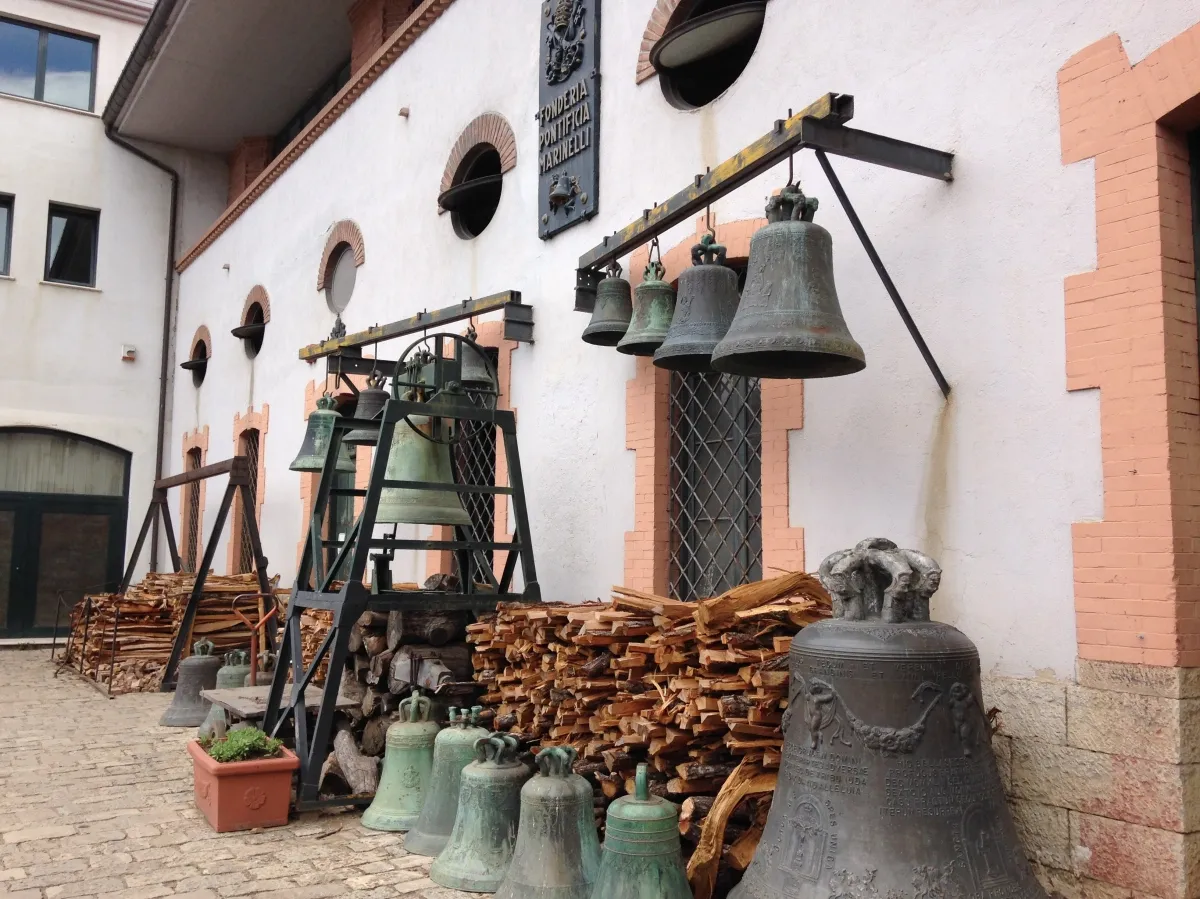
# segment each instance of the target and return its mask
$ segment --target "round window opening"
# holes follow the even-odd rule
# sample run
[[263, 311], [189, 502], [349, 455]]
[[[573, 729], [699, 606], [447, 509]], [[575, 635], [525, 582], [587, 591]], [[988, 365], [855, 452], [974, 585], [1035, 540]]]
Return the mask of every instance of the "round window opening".
[[331, 273], [325, 287], [326, 301], [330, 310], [340, 315], [347, 308], [353, 293], [356, 279], [357, 263], [351, 246], [347, 243], [341, 243], [332, 253]]
[[244, 349], [247, 357], [253, 359], [258, 355], [261, 349], [265, 332], [265, 314], [262, 305], [257, 302], [253, 302], [247, 311], [242, 325], [233, 331], [234, 335], [242, 340]]
[[452, 186], [439, 197], [439, 204], [450, 212], [455, 231], [462, 239], [470, 239], [479, 235], [490, 223], [498, 207], [502, 190], [502, 162], [498, 150], [490, 144], [479, 144], [466, 155], [454, 176]]
[[651, 63], [657, 71], [664, 96], [670, 104], [680, 109], [693, 109], [707, 105], [729, 89], [746, 68], [755, 50], [761, 34], [767, 2], [733, 2], [729, 0], [686, 0], [679, 7], [666, 32], [651, 49]]
[[183, 366], [190, 370], [194, 387], [200, 387], [205, 378], [208, 359], [208, 351], [205, 341], [199, 339], [193, 348], [189, 361]]

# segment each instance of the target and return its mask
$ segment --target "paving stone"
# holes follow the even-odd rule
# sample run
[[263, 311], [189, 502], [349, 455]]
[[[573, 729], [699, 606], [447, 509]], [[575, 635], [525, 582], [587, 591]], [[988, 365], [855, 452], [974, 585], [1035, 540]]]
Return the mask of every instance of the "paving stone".
[[432, 859], [406, 854], [400, 836], [362, 829], [358, 812], [304, 813], [285, 827], [255, 832], [215, 834], [193, 804], [191, 762], [184, 749], [194, 730], [157, 727], [157, 721], [172, 698], [165, 694], [138, 694], [107, 700], [75, 677], [58, 677], [42, 653], [0, 651], [0, 834], [0, 899], [236, 899], [243, 896], [276, 899], [315, 899], [352, 894], [358, 899], [471, 899], [471, 895], [438, 887], [427, 876]]

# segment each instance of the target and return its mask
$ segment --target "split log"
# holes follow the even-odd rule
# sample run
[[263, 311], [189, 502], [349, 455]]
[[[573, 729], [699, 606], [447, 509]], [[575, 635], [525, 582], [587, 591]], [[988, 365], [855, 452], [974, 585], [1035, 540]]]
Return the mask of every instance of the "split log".
[[344, 779], [354, 794], [373, 794], [378, 787], [379, 769], [379, 760], [371, 756], [363, 754], [349, 729], [342, 727], [333, 740], [335, 759]]
[[394, 611], [388, 614], [386, 633], [388, 649], [394, 650], [401, 645], [419, 643], [441, 646], [453, 641], [462, 639], [467, 622], [467, 612], [446, 612], [418, 610], [405, 611]]
[[367, 721], [360, 739], [361, 750], [365, 755], [380, 757], [384, 754], [386, 747], [386, 732], [392, 721], [389, 717], [374, 717]]
[[343, 795], [352, 791], [342, 772], [334, 752], [330, 752], [322, 765], [318, 785], [318, 791], [323, 795]]
[[363, 631], [370, 629], [379, 630], [387, 628], [389, 620], [389, 614], [387, 613], [367, 610], [357, 619], [356, 623]]
[[777, 784], [777, 773], [765, 773], [758, 766], [743, 762], [722, 787], [703, 826], [701, 837], [687, 867], [687, 876], [693, 892], [694, 899], [712, 899], [726, 826], [729, 816], [744, 797], [750, 794], [772, 792]]
[[387, 650], [387, 641], [386, 634], [382, 632], [364, 631], [362, 639], [362, 649], [366, 652], [368, 656], [376, 656]]

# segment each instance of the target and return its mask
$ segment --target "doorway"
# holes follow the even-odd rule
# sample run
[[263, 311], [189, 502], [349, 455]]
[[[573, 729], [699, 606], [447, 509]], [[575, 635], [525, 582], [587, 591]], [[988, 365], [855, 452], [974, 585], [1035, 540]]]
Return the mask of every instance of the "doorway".
[[51, 636], [57, 619], [60, 631], [66, 627], [68, 611], [87, 593], [112, 591], [118, 586], [122, 571], [127, 514], [130, 453], [107, 444], [64, 432], [30, 428], [0, 429], [0, 638]]

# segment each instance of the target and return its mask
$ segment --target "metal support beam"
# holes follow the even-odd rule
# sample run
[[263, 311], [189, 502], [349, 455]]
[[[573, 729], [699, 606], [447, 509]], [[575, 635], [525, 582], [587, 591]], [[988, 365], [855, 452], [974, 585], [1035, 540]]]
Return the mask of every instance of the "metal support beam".
[[[514, 336], [509, 339], [532, 341], [532, 308], [521, 304], [521, 291], [508, 290], [478, 299], [472, 298], [444, 308], [420, 313], [411, 317], [307, 346], [299, 349], [299, 358], [309, 362], [351, 349], [360, 349], [382, 341], [413, 334], [498, 310], [504, 310], [505, 332], [508, 337], [510, 321], [522, 325], [528, 325], [527, 336]], [[523, 333], [519, 327], [513, 334]]]

